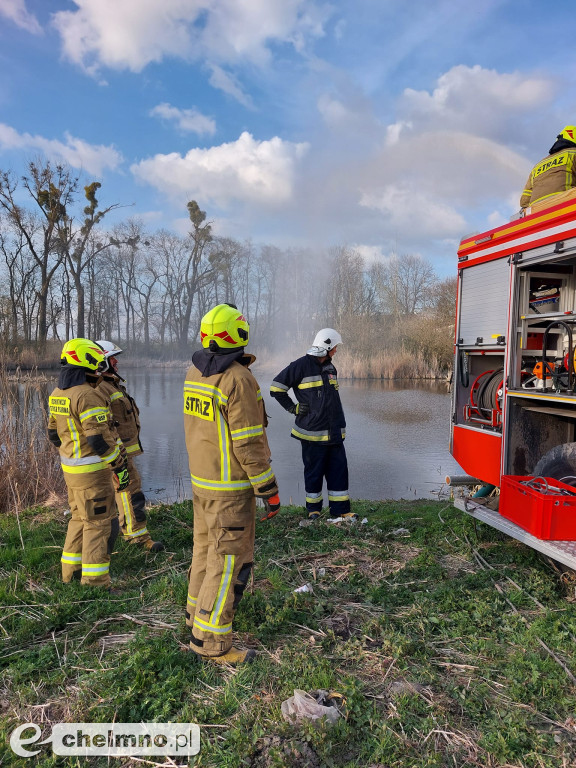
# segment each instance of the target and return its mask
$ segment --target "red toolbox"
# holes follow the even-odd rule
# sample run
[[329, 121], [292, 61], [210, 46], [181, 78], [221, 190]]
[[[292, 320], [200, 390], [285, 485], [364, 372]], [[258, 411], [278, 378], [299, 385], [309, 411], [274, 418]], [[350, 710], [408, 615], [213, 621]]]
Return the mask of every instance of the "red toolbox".
[[576, 541], [576, 488], [551, 478], [503, 475], [501, 479], [500, 491], [499, 512], [502, 516], [515, 523], [534, 536], [542, 540], [569, 541]]

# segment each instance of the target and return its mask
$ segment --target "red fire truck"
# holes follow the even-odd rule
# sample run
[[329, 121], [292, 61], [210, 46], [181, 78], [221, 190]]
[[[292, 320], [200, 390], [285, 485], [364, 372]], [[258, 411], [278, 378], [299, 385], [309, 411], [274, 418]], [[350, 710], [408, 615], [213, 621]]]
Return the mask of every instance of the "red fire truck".
[[[455, 500], [455, 505], [467, 513], [525, 543], [563, 565], [576, 570], [576, 385], [575, 362], [576, 332], [576, 198], [520, 218], [489, 231], [462, 239], [458, 252], [458, 289], [450, 451], [470, 479], [483, 485], [474, 495]], [[493, 488], [500, 488], [499, 503], [487, 495]]]

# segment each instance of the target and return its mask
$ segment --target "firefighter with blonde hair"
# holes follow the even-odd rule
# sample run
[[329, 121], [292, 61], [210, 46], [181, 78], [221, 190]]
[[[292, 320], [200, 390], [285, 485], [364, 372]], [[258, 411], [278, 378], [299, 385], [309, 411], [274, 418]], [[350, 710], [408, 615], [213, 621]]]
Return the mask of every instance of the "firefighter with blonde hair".
[[118, 531], [118, 519], [115, 500], [115, 487], [123, 491], [129, 484], [125, 450], [113, 429], [108, 401], [97, 386], [105, 360], [104, 352], [95, 342], [84, 338], [76, 338], [66, 342], [62, 350], [58, 384], [49, 397], [48, 438], [59, 450], [61, 464], [67, 487], [71, 514], [61, 560], [63, 582], [68, 583], [75, 577], [80, 577], [83, 584], [110, 588], [109, 566], [111, 553]]
[[153, 540], [148, 530], [145, 508], [146, 499], [142, 489], [141, 477], [133, 458], [143, 453], [140, 437], [140, 427], [139, 410], [133, 397], [129, 394], [117, 369], [118, 362], [117, 357], [124, 351], [114, 343], [108, 340], [101, 339], [96, 342], [103, 350], [106, 360], [99, 385], [99, 389], [104, 392], [110, 404], [114, 426], [123, 444], [127, 454], [127, 466], [130, 478], [130, 486], [124, 490], [117, 492], [117, 503], [120, 527], [124, 540], [142, 547], [151, 552], [158, 552], [164, 550], [164, 543]]
[[255, 358], [244, 351], [249, 339], [249, 325], [240, 311], [232, 304], [219, 304], [202, 317], [200, 333], [203, 349], [194, 353], [184, 386], [184, 425], [193, 492], [194, 520], [194, 545], [189, 577], [186, 618], [192, 633], [190, 646], [198, 655], [215, 663], [235, 665], [253, 660], [256, 652], [233, 646], [232, 627], [235, 613], [249, 579], [254, 557], [256, 497], [263, 498], [268, 518], [274, 516], [280, 508], [276, 479], [270, 464], [270, 452], [265, 431], [267, 420], [259, 385], [249, 369]]

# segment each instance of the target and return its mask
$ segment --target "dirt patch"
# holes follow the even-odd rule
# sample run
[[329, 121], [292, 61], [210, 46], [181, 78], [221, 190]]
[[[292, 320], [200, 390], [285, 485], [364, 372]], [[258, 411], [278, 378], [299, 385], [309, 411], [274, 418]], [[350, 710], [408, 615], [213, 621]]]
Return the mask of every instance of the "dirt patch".
[[351, 546], [330, 553], [320, 554], [312, 559], [308, 567], [311, 571], [314, 580], [321, 574], [321, 578], [331, 582], [338, 581], [345, 581], [353, 571], [366, 577], [371, 583], [378, 584], [386, 577], [401, 570], [420, 554], [420, 548], [406, 544], [391, 542], [387, 549], [388, 557], [383, 557], [381, 553], [375, 554], [364, 548]]
[[476, 565], [465, 557], [461, 555], [449, 555], [451, 554], [443, 556], [440, 560], [440, 564], [448, 573], [452, 577], [464, 573], [476, 573], [478, 569]]
[[320, 768], [322, 763], [319, 757], [307, 742], [296, 738], [288, 740], [282, 739], [278, 736], [260, 738], [250, 764], [251, 768], [272, 768], [281, 764], [284, 768]]

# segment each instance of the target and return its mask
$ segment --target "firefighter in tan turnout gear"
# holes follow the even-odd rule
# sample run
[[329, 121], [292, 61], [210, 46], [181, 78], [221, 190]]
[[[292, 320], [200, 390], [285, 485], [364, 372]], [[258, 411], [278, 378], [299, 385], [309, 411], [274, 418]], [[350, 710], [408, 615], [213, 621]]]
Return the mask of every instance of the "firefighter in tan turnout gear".
[[62, 556], [62, 580], [69, 583], [75, 575], [81, 576], [81, 583], [109, 588], [110, 583], [109, 568], [111, 551], [118, 532], [118, 522], [115, 499], [115, 486], [121, 489], [128, 488], [129, 479], [126, 464], [126, 455], [121, 442], [112, 428], [109, 404], [104, 395], [97, 387], [100, 371], [105, 363], [104, 353], [98, 345], [88, 339], [79, 338], [68, 341], [63, 347], [58, 385], [49, 397], [49, 409], [48, 438], [59, 449], [62, 468], [67, 486], [71, 514]]
[[110, 402], [114, 425], [127, 453], [127, 465], [131, 484], [125, 490], [117, 491], [116, 501], [118, 509], [120, 529], [125, 540], [138, 545], [151, 552], [163, 551], [165, 545], [160, 541], [154, 541], [148, 531], [145, 509], [146, 499], [142, 491], [141, 476], [135, 465], [133, 457], [143, 452], [140, 440], [140, 428], [139, 411], [135, 401], [129, 394], [123, 384], [124, 379], [117, 372], [117, 357], [123, 350], [109, 340], [97, 340], [97, 344], [101, 347], [106, 358], [106, 365], [98, 386]]
[[218, 663], [237, 664], [254, 659], [255, 651], [233, 647], [232, 625], [235, 612], [245, 589], [253, 565], [255, 529], [256, 497], [264, 498], [270, 518], [280, 507], [275, 476], [270, 465], [270, 453], [265, 432], [267, 420], [259, 385], [248, 368], [256, 359], [243, 351], [249, 337], [249, 325], [237, 308], [230, 304], [220, 304], [202, 317], [200, 333], [203, 349], [194, 353], [184, 386], [184, 411], [185, 433], [193, 491], [194, 519], [194, 543], [192, 563], [190, 568], [186, 615], [192, 634], [190, 646], [193, 651]]
[[[531, 171], [520, 199], [520, 205], [522, 209], [538, 204], [538, 209], [561, 202], [565, 198], [572, 195], [571, 191], [576, 185], [576, 126], [567, 125], [558, 136], [556, 141], [550, 149], [548, 156], [539, 162]], [[555, 197], [562, 193], [562, 197]]]

